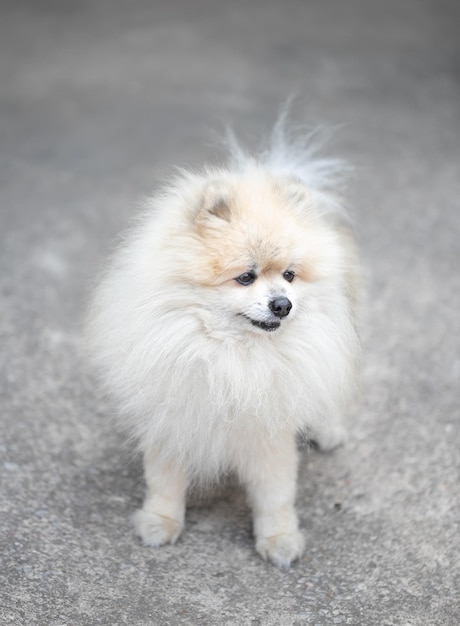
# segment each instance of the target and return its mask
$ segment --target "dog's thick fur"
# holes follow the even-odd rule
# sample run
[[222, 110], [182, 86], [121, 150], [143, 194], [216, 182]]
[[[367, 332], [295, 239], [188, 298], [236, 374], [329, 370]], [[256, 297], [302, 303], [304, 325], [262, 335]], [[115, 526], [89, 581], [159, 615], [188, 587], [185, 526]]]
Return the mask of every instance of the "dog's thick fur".
[[186, 488], [191, 484], [215, 481], [223, 472], [234, 471], [246, 488], [253, 511], [257, 552], [284, 568], [302, 554], [304, 543], [294, 506], [297, 465], [296, 435], [301, 431], [324, 448], [332, 448], [343, 440], [342, 410], [352, 388], [359, 348], [354, 319], [356, 263], [350, 230], [344, 212], [331, 190], [342, 165], [337, 161], [316, 158], [311, 138], [300, 131], [290, 140], [281, 123], [275, 129], [270, 146], [255, 157], [248, 156], [231, 136], [229, 165], [197, 173], [181, 172], [162, 192], [148, 202], [148, 208], [122, 242], [101, 279], [92, 300], [87, 326], [87, 340], [93, 359], [129, 433], [135, 437], [144, 456], [147, 493], [143, 508], [135, 516], [135, 528], [147, 545], [155, 546], [176, 541], [184, 526]]

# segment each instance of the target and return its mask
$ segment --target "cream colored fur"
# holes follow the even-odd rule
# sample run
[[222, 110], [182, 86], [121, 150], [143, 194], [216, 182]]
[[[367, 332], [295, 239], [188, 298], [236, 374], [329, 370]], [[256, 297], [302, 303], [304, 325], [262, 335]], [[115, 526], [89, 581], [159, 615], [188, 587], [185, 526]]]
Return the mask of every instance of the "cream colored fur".
[[[94, 362], [129, 434], [134, 437], [144, 455], [147, 492], [143, 509], [135, 514], [135, 527], [147, 545], [157, 546], [177, 539], [183, 527], [187, 485], [214, 482], [223, 472], [234, 471], [246, 489], [253, 510], [256, 547], [262, 556], [285, 568], [302, 554], [304, 544], [294, 506], [297, 468], [296, 434], [302, 431], [328, 449], [344, 440], [341, 412], [352, 388], [359, 349], [354, 320], [356, 262], [344, 213], [329, 189], [340, 163], [315, 159], [308, 138], [301, 134], [290, 142], [278, 127], [270, 147], [252, 159], [233, 141], [229, 165], [195, 174], [183, 172], [149, 203], [144, 214], [128, 234], [110, 262], [95, 292], [87, 323], [87, 342]], [[270, 331], [262, 326], [275, 320], [269, 304], [274, 297], [287, 298], [293, 307], [277, 329]], [[258, 276], [246, 287], [235, 279], [251, 270]], [[288, 269], [296, 275], [291, 283], [283, 275]]]

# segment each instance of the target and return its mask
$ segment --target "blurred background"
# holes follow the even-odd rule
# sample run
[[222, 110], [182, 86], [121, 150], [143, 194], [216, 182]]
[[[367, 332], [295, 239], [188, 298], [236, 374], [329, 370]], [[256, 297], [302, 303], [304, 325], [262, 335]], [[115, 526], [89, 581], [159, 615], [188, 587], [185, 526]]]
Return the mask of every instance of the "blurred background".
[[[25, 625], [264, 624], [381, 624], [428, 626], [460, 624], [459, 501], [460, 313], [460, 5], [457, 0], [277, 0], [253, 1], [171, 0], [0, 0], [0, 387], [1, 407], [0, 464], [2, 492], [0, 500], [0, 623]], [[175, 165], [197, 166], [223, 158], [215, 143], [226, 122], [251, 146], [271, 127], [283, 102], [295, 93], [294, 120], [341, 126], [328, 148], [331, 155], [346, 158], [356, 167], [347, 197], [362, 249], [368, 284], [367, 311], [361, 328], [365, 348], [361, 402], [354, 412], [349, 445], [330, 456], [304, 451], [300, 473], [299, 510], [307, 536], [307, 555], [287, 574], [262, 562], [253, 550], [250, 517], [242, 493], [230, 486], [207, 500], [191, 501], [186, 533], [177, 546], [155, 551], [142, 548], [133, 533], [129, 517], [142, 500], [142, 472], [109, 419], [113, 408], [100, 397], [78, 354], [81, 323], [90, 286], [115, 237], [129, 222], [144, 198]]]

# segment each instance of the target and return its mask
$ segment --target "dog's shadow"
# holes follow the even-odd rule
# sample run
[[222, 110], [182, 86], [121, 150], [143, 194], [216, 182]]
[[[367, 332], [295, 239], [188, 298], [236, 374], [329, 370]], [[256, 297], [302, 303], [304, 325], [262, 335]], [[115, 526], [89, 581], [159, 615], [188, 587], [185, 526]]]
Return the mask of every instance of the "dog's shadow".
[[244, 544], [252, 540], [252, 529], [251, 514], [244, 490], [233, 475], [225, 476], [218, 484], [204, 489], [191, 489], [188, 495], [186, 525], [189, 531], [199, 534], [208, 533], [218, 533], [222, 536], [227, 536], [233, 539], [238, 537]]

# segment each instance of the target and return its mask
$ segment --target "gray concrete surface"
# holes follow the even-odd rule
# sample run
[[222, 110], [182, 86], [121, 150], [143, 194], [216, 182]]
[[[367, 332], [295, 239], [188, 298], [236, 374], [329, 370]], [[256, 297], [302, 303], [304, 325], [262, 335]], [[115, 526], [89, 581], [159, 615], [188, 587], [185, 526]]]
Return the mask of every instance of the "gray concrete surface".
[[[209, 0], [93, 0], [2, 0], [0, 22], [0, 181], [1, 287], [0, 355], [1, 429], [0, 624], [45, 626], [361, 624], [365, 625], [454, 626], [460, 623], [459, 581], [460, 173], [460, 5], [454, 0], [364, 0], [216, 2]], [[349, 196], [369, 274], [368, 312], [363, 323], [364, 357], [362, 400], [353, 417], [352, 435], [348, 446], [329, 456], [305, 450], [300, 471], [299, 510], [308, 538], [306, 556], [286, 574], [261, 561], [252, 548], [250, 516], [241, 493], [233, 485], [191, 503], [186, 533], [176, 546], [155, 550], [143, 548], [132, 532], [129, 516], [142, 500], [142, 473], [110, 421], [111, 408], [95, 391], [93, 382], [77, 358], [79, 327], [89, 286], [115, 235], [126, 225], [141, 199], [172, 163], [197, 165], [213, 158], [212, 133], [227, 118], [249, 140], [270, 126], [285, 95], [295, 91], [306, 96], [297, 113], [308, 121], [344, 124], [333, 149], [358, 165]]]

